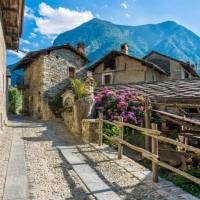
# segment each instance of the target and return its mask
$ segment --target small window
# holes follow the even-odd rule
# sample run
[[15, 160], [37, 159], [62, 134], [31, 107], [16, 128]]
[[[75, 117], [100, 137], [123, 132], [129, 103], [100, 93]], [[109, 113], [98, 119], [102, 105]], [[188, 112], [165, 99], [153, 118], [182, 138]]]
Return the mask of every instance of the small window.
[[110, 70], [115, 70], [116, 68], [116, 63], [115, 58], [112, 57], [110, 58], [105, 61], [104, 62], [104, 70], [108, 68], [112, 69]]
[[112, 74], [103, 74], [103, 81], [102, 79], [103, 85], [107, 85], [112, 84]]
[[69, 67], [69, 77], [71, 78], [75, 78], [75, 68], [71, 67]]

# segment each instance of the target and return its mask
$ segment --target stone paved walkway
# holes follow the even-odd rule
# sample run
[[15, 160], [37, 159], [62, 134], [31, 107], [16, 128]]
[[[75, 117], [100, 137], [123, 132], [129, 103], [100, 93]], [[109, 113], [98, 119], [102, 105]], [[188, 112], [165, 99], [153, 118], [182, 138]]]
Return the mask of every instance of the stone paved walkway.
[[[49, 123], [44, 123], [28, 119], [24, 120], [15, 118], [9, 124], [6, 133], [0, 136], [0, 146], [1, 150], [0, 159], [1, 164], [0, 167], [0, 179], [1, 183], [0, 192], [0, 199], [9, 200], [27, 200], [31, 199], [36, 200], [67, 200], [112, 199], [154, 200], [158, 199], [183, 200], [196, 200], [198, 199], [176, 187], [171, 183], [162, 179], [158, 184], [152, 184], [150, 171], [126, 157], [121, 160], [116, 160], [116, 153], [106, 146], [99, 147], [94, 144], [93, 145], [83, 144], [79, 138], [75, 137], [69, 133], [63, 123], [54, 121]], [[3, 145], [2, 141], [7, 142], [7, 145]]]

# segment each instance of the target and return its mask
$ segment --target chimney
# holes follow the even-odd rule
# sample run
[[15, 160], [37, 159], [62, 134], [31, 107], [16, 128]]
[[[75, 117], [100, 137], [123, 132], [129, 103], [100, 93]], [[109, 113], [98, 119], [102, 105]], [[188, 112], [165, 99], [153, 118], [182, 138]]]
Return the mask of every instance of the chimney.
[[77, 48], [78, 52], [85, 55], [85, 44], [82, 42], [80, 42], [77, 44]]
[[128, 53], [129, 47], [127, 43], [125, 43], [121, 45], [121, 52], [127, 55], [128, 55]]

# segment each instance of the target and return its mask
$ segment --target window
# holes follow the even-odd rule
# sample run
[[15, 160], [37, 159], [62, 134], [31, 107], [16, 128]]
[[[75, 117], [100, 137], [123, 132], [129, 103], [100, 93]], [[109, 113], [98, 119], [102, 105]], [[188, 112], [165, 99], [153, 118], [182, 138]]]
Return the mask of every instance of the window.
[[71, 67], [69, 67], [69, 78], [75, 78], [75, 68]]
[[116, 68], [116, 63], [115, 58], [112, 57], [110, 58], [105, 61], [104, 62], [104, 70], [108, 68], [112, 69], [110, 70], [115, 70]]
[[113, 80], [113, 78], [112, 73], [107, 74], [109, 73], [105, 74], [103, 74], [102, 77], [102, 85], [107, 85], [112, 84]]

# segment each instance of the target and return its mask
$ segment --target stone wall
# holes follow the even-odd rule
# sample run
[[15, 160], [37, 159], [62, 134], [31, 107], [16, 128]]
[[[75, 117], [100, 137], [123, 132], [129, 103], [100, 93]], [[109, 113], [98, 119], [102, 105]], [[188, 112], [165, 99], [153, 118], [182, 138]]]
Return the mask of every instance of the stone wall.
[[[4, 37], [2, 21], [1, 16], [0, 18], [0, 132], [2, 132], [4, 128], [4, 126], [7, 120], [6, 107], [6, 93], [7, 95], [6, 86], [6, 49]], [[1, 9], [0, 11], [0, 17], [1, 15]]]
[[72, 132], [76, 134], [81, 135], [82, 133], [82, 120], [90, 118], [92, 108], [94, 103], [94, 99], [89, 96], [87, 97], [82, 98], [78, 100], [75, 100], [75, 97], [72, 91], [70, 89], [63, 94], [63, 102], [65, 110], [65, 111], [62, 116], [66, 125], [69, 129]]
[[69, 89], [65, 91], [62, 96], [63, 102], [63, 106], [65, 110], [62, 115], [65, 123], [68, 128], [72, 133], [77, 134], [82, 137], [83, 141], [94, 141], [96, 137], [96, 133], [91, 134], [94, 127], [96, 127], [95, 123], [90, 125], [91, 124], [88, 124], [86, 119], [91, 119], [95, 102], [93, 94], [94, 90], [95, 82], [93, 78], [88, 76], [85, 80], [86, 89], [87, 89], [88, 96], [78, 99], [76, 99], [76, 96], [72, 89]]
[[99, 134], [98, 132], [99, 124], [98, 120], [92, 119], [85, 119], [83, 120], [82, 121], [82, 140], [86, 143], [98, 143], [99, 141]]
[[35, 118], [42, 118], [42, 105], [43, 107], [42, 97], [43, 77], [43, 65], [44, 61], [43, 60], [43, 56], [41, 56], [33, 62], [25, 69], [24, 76], [24, 84], [25, 88], [24, 93], [24, 104], [23, 108], [25, 112], [26, 113], [34, 117]]
[[46, 98], [48, 102], [49, 101], [50, 101], [64, 89], [69, 85], [69, 75], [68, 71], [69, 67], [75, 68], [76, 70], [81, 68], [84, 64], [84, 61], [77, 55], [73, 52], [69, 50], [65, 49], [58, 49], [60, 50], [55, 50], [49, 53], [51, 54], [44, 56], [44, 80], [43, 78], [44, 83], [43, 88], [44, 98]]
[[165, 75], [161, 74], [155, 70], [144, 65], [141, 62], [137, 61], [125, 56], [120, 56], [115, 58], [116, 60], [116, 68], [115, 70], [109, 69], [111, 68], [104, 69], [104, 63], [101, 64], [95, 69], [93, 74], [96, 81], [97, 81], [98, 85], [102, 85], [102, 75], [105, 74], [112, 74], [112, 84], [126, 84], [132, 82], [150, 81], [159, 80], [164, 80], [168, 77]]
[[164, 56], [154, 53], [149, 57], [145, 59], [149, 60], [151, 63], [151, 59], [156, 59], [166, 62], [170, 67], [169, 72], [170, 70], [170, 75], [167, 79], [167, 80], [176, 79], [184, 79], [185, 77], [185, 73], [188, 73], [189, 78], [190, 78], [194, 77], [188, 72], [184, 69], [184, 68], [179, 62], [172, 59], [170, 59]]
[[55, 50], [46, 55], [42, 55], [29, 65], [25, 68], [24, 79], [24, 83], [26, 88], [24, 94], [24, 108], [26, 112], [35, 118], [39, 118], [42, 119], [47, 120], [55, 118], [54, 114], [49, 106], [55, 99], [70, 83], [68, 70], [70, 66], [71, 67], [78, 69], [84, 65], [84, 61], [72, 51], [65, 49], [61, 49], [59, 50]]

